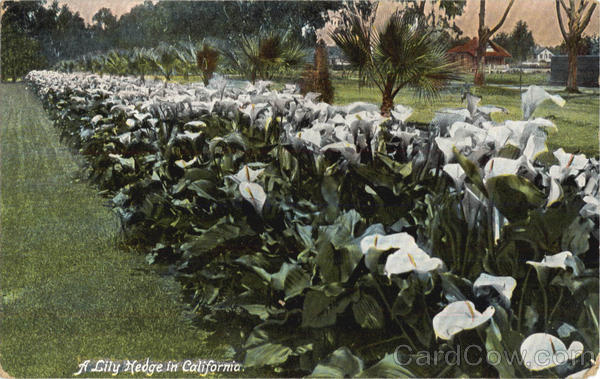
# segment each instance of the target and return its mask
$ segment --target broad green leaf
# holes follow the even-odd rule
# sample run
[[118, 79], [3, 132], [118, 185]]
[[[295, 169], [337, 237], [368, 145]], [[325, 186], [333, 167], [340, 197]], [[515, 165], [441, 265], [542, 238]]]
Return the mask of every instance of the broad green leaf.
[[379, 153], [378, 152], [377, 156], [381, 161], [395, 173], [400, 175], [404, 177], [408, 177], [412, 172], [412, 161], [403, 164], [396, 161], [383, 154]]
[[356, 295], [344, 293], [340, 295], [331, 297], [320, 291], [311, 290], [307, 292], [305, 297], [302, 315], [302, 327], [322, 328], [323, 327], [334, 325], [337, 319], [337, 315], [345, 311], [348, 306], [355, 296]]
[[358, 374], [357, 377], [370, 378], [410, 378], [419, 377], [419, 376], [400, 364], [395, 357], [394, 354], [387, 354], [382, 360]]
[[[485, 346], [491, 361], [493, 358], [494, 367], [501, 378], [511, 378], [515, 377], [515, 371], [511, 363], [505, 358], [505, 354], [510, 356], [502, 343], [502, 334], [492, 318], [489, 325], [486, 329], [486, 335]], [[492, 351], [494, 356], [500, 355], [501, 359], [496, 359], [491, 357]]]
[[374, 297], [361, 291], [359, 300], [352, 305], [353, 314], [357, 323], [363, 328], [374, 329], [383, 328], [385, 324], [382, 308]]
[[453, 152], [458, 162], [467, 176], [476, 187], [487, 197], [487, 191], [484, 184], [479, 170], [477, 166], [458, 151], [457, 147], [453, 147]]
[[490, 198], [501, 213], [510, 221], [523, 219], [528, 216], [527, 210], [540, 207], [544, 205], [546, 199], [544, 193], [527, 179], [516, 175], [502, 175], [489, 178], [486, 184]]
[[336, 378], [347, 377], [353, 377], [363, 370], [363, 363], [361, 359], [352, 354], [352, 353], [348, 348], [344, 346], [331, 353], [328, 357], [317, 365], [309, 377], [332, 377]]
[[284, 345], [272, 343], [266, 343], [246, 350], [244, 361], [244, 366], [249, 367], [260, 367], [270, 365], [278, 365], [285, 362], [292, 353], [292, 349]]
[[286, 300], [302, 293], [304, 289], [310, 285], [310, 276], [298, 265], [285, 262], [282, 266], [279, 272], [276, 273], [271, 276], [272, 284], [273, 288], [280, 291], [285, 291], [285, 298]]

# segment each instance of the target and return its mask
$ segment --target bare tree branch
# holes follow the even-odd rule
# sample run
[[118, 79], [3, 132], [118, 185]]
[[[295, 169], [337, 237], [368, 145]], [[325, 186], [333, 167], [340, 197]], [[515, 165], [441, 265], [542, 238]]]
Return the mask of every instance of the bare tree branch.
[[492, 35], [501, 27], [505, 20], [509, 12], [515, 1], [516, 0], [511, 0], [504, 13], [502, 17], [498, 23], [494, 28], [492, 28], [489, 34], [490, 36]]
[[597, 5], [598, 4], [594, 2], [588, 10], [587, 14], [584, 16], [582, 21], [579, 26], [578, 34], [583, 32], [588, 25], [591, 19], [591, 17]]
[[[559, 0], [555, 0], [556, 4], [557, 18], [558, 16], [559, 25], [561, 33], [562, 34], [565, 41], [569, 40], [567, 32], [565, 30], [562, 18], [561, 11], [559, 3]], [[561, 2], [563, 1], [561, 0], [560, 0]]]
[[560, 0], [560, 3], [561, 5], [565, 11], [566, 12], [568, 13], [570, 10], [565, 4], [563, 0]]

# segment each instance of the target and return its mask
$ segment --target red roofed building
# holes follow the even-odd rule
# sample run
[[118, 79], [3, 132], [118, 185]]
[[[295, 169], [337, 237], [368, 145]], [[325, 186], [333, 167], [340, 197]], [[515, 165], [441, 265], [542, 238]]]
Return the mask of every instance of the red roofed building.
[[[448, 52], [451, 60], [460, 64], [465, 70], [474, 71], [476, 67], [476, 58], [478, 42], [478, 38], [474, 38], [465, 44], [451, 48]], [[512, 58], [511, 54], [499, 45], [489, 40], [485, 55], [485, 65], [492, 66], [505, 65], [505, 58]]]

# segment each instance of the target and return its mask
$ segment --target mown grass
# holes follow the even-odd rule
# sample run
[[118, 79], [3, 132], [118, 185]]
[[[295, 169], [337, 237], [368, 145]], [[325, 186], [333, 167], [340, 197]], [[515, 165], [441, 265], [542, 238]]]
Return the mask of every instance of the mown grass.
[[[563, 91], [555, 92], [567, 100], [565, 105], [562, 109], [552, 102], [548, 101], [544, 103], [535, 111], [534, 116], [550, 119], [557, 125], [558, 132], [550, 135], [548, 139], [548, 147], [551, 152], [560, 147], [569, 152], [582, 152], [589, 156], [599, 156], [599, 148], [598, 137], [600, 100], [597, 93], [569, 94]], [[461, 102], [461, 87], [455, 87], [455, 89], [442, 92], [439, 98], [432, 102], [428, 102], [418, 97], [413, 90], [407, 89], [401, 90], [395, 99], [395, 104], [402, 104], [412, 107], [414, 111], [408, 121], [424, 123], [429, 123], [435, 114], [435, 111], [445, 107], [466, 107], [465, 103]], [[494, 120], [500, 122], [508, 119], [520, 120], [522, 115], [520, 94], [518, 89], [490, 86], [482, 87], [471, 87], [471, 91], [482, 98], [481, 104], [497, 105], [508, 109], [508, 114], [497, 113], [493, 115]], [[364, 101], [379, 104], [382, 100], [377, 88], [369, 87], [359, 87], [357, 82], [348, 80], [333, 80], [335, 91], [335, 104], [346, 104], [357, 101]]]
[[[0, 362], [7, 373], [17, 377], [70, 377], [77, 371], [79, 363], [87, 359], [151, 359], [156, 361], [179, 360], [196, 358], [231, 359], [220, 341], [211, 341], [208, 333], [192, 326], [182, 303], [179, 287], [173, 278], [162, 277], [155, 271], [149, 269], [142, 256], [118, 248], [118, 220], [98, 192], [77, 178], [78, 167], [76, 158], [61, 144], [39, 101], [20, 84], [0, 84], [0, 206], [0, 219], [2, 230], [0, 237], [0, 293], [2, 297], [0, 320]], [[178, 372], [153, 376], [183, 376]], [[89, 373], [84, 376], [110, 376]]]

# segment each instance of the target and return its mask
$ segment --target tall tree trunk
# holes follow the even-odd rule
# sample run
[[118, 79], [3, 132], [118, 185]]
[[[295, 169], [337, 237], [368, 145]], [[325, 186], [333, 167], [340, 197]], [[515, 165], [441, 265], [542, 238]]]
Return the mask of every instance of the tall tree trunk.
[[382, 95], [381, 115], [388, 118], [391, 114], [391, 110], [394, 105], [394, 99], [392, 94], [393, 88], [393, 84], [388, 80], [384, 88]]
[[485, 84], [485, 54], [486, 50], [487, 40], [483, 41], [480, 41], [477, 49], [476, 58], [476, 63], [474, 79], [474, 85], [480, 86]]
[[568, 73], [567, 84], [566, 91], [573, 93], [577, 93], [579, 92], [577, 84], [577, 43], [572, 43], [568, 47]]

